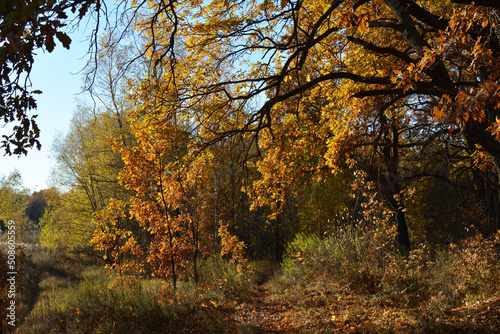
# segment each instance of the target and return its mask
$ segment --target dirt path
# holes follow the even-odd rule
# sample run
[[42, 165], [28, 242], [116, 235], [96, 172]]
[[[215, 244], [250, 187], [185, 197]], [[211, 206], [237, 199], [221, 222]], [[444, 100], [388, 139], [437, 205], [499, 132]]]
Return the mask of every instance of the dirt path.
[[257, 333], [296, 333], [296, 328], [294, 328], [294, 323], [289, 306], [285, 304], [269, 292], [265, 285], [259, 286], [249, 300], [237, 306], [233, 319], [237, 323], [236, 333], [246, 333], [250, 334]]

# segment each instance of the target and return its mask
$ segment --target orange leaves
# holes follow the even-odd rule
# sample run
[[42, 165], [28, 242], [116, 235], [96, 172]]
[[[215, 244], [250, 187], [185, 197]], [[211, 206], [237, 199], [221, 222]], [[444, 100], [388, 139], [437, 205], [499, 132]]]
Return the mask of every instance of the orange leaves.
[[448, 116], [447, 112], [446, 114], [446, 109], [443, 107], [436, 106], [433, 110], [433, 114], [435, 121], [444, 120], [446, 120]]
[[487, 129], [494, 135], [496, 140], [500, 141], [500, 120], [497, 116], [496, 119], [494, 123]]
[[221, 255], [232, 254], [232, 261], [237, 263], [237, 268], [239, 273], [242, 274], [245, 268], [246, 261], [245, 256], [245, 246], [243, 242], [238, 240], [236, 236], [230, 234], [228, 230], [228, 226], [221, 223], [218, 230], [218, 233], [221, 239]]
[[[500, 106], [500, 85], [490, 80], [480, 84], [477, 90], [470, 93], [462, 92], [458, 92], [454, 99], [447, 95], [444, 95], [439, 104], [433, 109], [433, 114], [436, 121], [441, 120], [452, 124], [455, 123], [462, 127], [470, 119], [479, 122], [486, 122], [486, 117], [485, 110], [489, 107], [495, 106], [496, 107]], [[487, 130], [497, 136], [497, 123], [493, 122]]]
[[[126, 235], [127, 239], [117, 252], [124, 256], [128, 248], [137, 246], [136, 240], [147, 238], [148, 242], [145, 246], [142, 256], [134, 258], [135, 263], [142, 267], [149, 267], [152, 275], [171, 279], [174, 289], [179, 278], [193, 269], [195, 278], [198, 259], [206, 252], [210, 252], [209, 241], [213, 234], [207, 234], [207, 230], [212, 232], [215, 221], [213, 203], [213, 155], [209, 152], [201, 153], [196, 150], [189, 132], [183, 129], [182, 123], [163, 119], [162, 110], [147, 111], [151, 101], [147, 101], [143, 110], [138, 111], [138, 117], [132, 121], [132, 131], [136, 138], [137, 145], [131, 148], [118, 141], [114, 140], [113, 147], [121, 154], [125, 165], [119, 181], [134, 194], [127, 209], [127, 217], [140, 225], [134, 231], [127, 234], [110, 229], [106, 230], [111, 237], [107, 240], [101, 235], [94, 242], [102, 244], [101, 249], [109, 250], [111, 244], [119, 236]], [[119, 206], [111, 203], [106, 214], [100, 219], [112, 226], [116, 215], [112, 213], [118, 211]], [[241, 245], [237, 244], [231, 251], [236, 254]]]
[[397, 88], [402, 88], [404, 94], [410, 89], [414, 89], [415, 85], [418, 81], [420, 77], [420, 72], [413, 63], [407, 67], [405, 71], [397, 69], [393, 71], [393, 76], [391, 77], [391, 81], [395, 86]]
[[481, 172], [486, 173], [490, 170], [494, 168], [495, 164], [492, 158], [492, 157], [479, 147], [477, 147], [476, 151], [473, 152], [471, 156], [473, 163], [474, 168], [481, 171]]
[[[158, 268], [158, 275], [167, 272], [165, 265], [171, 256], [184, 260], [197, 251], [198, 233], [219, 221], [217, 215], [211, 212], [217, 199], [214, 186], [219, 180], [212, 157], [195, 157], [195, 145], [208, 143], [223, 146], [238, 134], [251, 156], [257, 148], [259, 157], [252, 162], [260, 177], [244, 186], [254, 205], [270, 208], [269, 217], [274, 220], [298, 193], [301, 184], [330, 180], [332, 171], [353, 167], [357, 160], [376, 164], [382, 149], [390, 146], [386, 134], [390, 125], [398, 137], [393, 146], [415, 148], [444, 123], [463, 126], [471, 120], [479, 122], [487, 120], [484, 108], [492, 103], [499, 104], [497, 80], [478, 80], [477, 71], [484, 66], [500, 72], [484, 38], [471, 38], [475, 27], [489, 27], [484, 9], [466, 9], [442, 2], [419, 1], [420, 13], [428, 11], [428, 15], [416, 15], [404, 22], [381, 1], [370, 1], [354, 8], [351, 2], [304, 1], [296, 10], [290, 10], [294, 3], [287, 0], [259, 2], [203, 1], [186, 2], [179, 5], [184, 17], [177, 31], [176, 47], [183, 50], [174, 64], [165, 62], [164, 72], [156, 78], [147, 78], [131, 97], [137, 108], [134, 130], [138, 144], [136, 148], [119, 148], [126, 166], [120, 181], [136, 193], [130, 213], [153, 237], [158, 254], [150, 258]], [[172, 22], [162, 15], [154, 27], [158, 45], [169, 45]], [[367, 204], [378, 207], [377, 198], [366, 192]], [[238, 242], [225, 235], [221, 236], [228, 247]], [[500, 137], [498, 121], [489, 131]], [[156, 62], [158, 55], [151, 54], [151, 60]], [[414, 132], [423, 138], [413, 139]]]
[[437, 121], [442, 120], [447, 121], [449, 116], [449, 115], [447, 111], [448, 110], [447, 105], [452, 102], [452, 100], [449, 96], [445, 94], [441, 100], [443, 102], [438, 105], [439, 106], [434, 107], [433, 112], [434, 119]]

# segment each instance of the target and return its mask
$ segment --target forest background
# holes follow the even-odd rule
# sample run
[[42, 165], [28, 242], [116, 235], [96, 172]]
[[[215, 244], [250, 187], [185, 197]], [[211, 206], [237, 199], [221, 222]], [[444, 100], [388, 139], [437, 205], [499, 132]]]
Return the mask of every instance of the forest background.
[[[1, 179], [0, 221], [16, 221], [17, 257], [25, 262], [19, 269], [20, 311], [25, 317], [16, 324], [26, 332], [114, 332], [133, 327], [138, 333], [187, 331], [284, 332], [415, 332], [498, 331], [500, 303], [498, 280], [500, 245], [500, 168], [500, 47], [499, 6], [493, 1], [338, 0], [334, 1], [124, 1], [111, 12], [104, 1], [20, 1], [1, 3], [0, 113], [14, 130], [1, 141], [6, 154], [23, 154], [38, 147], [40, 129], [31, 113], [36, 107], [36, 94], [25, 81], [32, 67], [34, 50], [72, 46], [68, 26], [87, 17], [97, 25], [91, 39], [92, 57], [83, 74], [83, 84], [95, 103], [78, 103], [68, 134], [52, 143], [58, 187], [29, 193], [17, 171]], [[7, 281], [2, 280], [5, 303]], [[193, 322], [182, 321], [187, 314]]]

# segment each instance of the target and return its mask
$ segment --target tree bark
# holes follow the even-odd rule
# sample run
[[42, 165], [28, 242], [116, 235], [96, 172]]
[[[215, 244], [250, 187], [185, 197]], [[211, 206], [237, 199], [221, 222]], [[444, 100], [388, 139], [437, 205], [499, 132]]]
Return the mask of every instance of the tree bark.
[[384, 114], [381, 117], [381, 125], [385, 132], [384, 135], [386, 141], [385, 146], [382, 151], [387, 171], [385, 176], [387, 188], [386, 193], [395, 212], [395, 218], [397, 226], [397, 241], [403, 252], [404, 253], [410, 252], [411, 248], [409, 233], [405, 215], [404, 204], [402, 200], [400, 181], [398, 170], [399, 158], [399, 134], [397, 129], [394, 124], [390, 125], [387, 124], [387, 118]]

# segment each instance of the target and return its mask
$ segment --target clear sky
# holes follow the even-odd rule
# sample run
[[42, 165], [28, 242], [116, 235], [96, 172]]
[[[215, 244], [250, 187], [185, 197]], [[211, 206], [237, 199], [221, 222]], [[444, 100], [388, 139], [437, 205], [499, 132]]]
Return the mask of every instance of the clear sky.
[[[89, 32], [78, 31], [69, 35], [72, 40], [70, 50], [63, 48], [61, 44], [56, 41], [56, 49], [51, 53], [38, 50], [31, 76], [33, 88], [42, 90], [43, 94], [37, 96], [38, 108], [34, 113], [39, 115], [37, 119], [41, 132], [40, 140], [43, 148], [39, 151], [34, 149], [29, 152], [27, 156], [16, 157], [3, 156], [4, 150], [0, 155], [0, 176], [6, 176], [17, 168], [21, 174], [24, 182], [24, 186], [31, 191], [44, 189], [50, 186], [48, 179], [53, 162], [50, 158], [50, 148], [57, 132], [67, 133], [72, 115], [75, 109], [77, 94], [81, 92], [83, 80], [80, 72], [87, 62], [88, 41], [85, 40]], [[4, 129], [0, 128], [0, 134], [10, 131], [11, 125], [7, 124]], [[79, 95], [78, 99], [82, 99], [86, 96]]]

